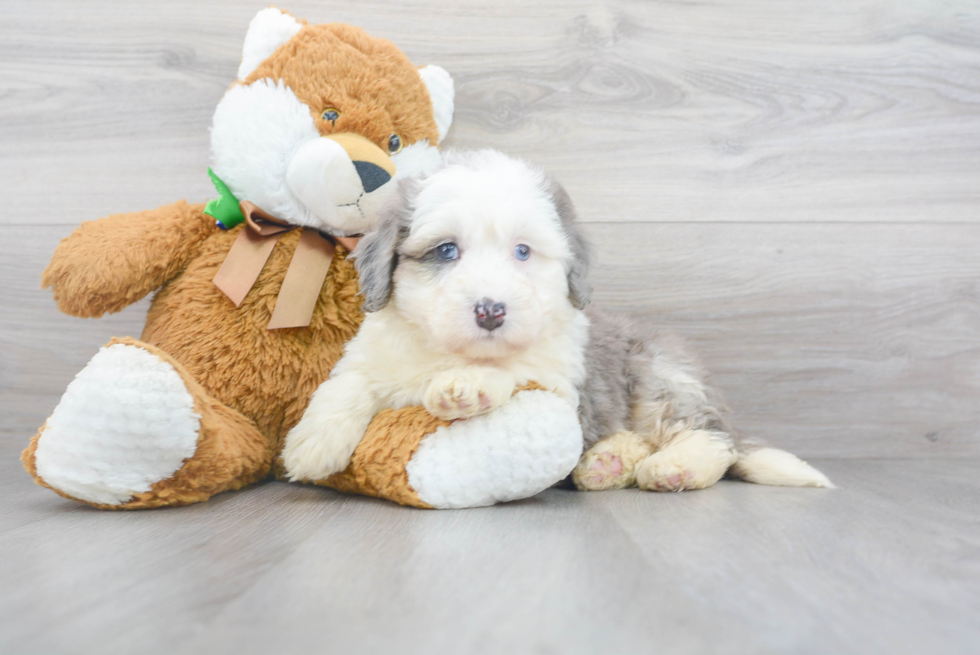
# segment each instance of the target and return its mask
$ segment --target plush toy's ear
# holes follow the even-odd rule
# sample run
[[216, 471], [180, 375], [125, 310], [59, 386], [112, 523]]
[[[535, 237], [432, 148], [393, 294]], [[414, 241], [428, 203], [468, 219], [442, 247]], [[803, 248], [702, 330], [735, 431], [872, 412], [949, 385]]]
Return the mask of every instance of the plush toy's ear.
[[568, 272], [569, 299], [572, 305], [578, 309], [582, 309], [590, 302], [591, 288], [588, 282], [588, 274], [590, 262], [590, 254], [587, 243], [578, 225], [573, 204], [567, 192], [556, 180], [548, 178], [545, 191], [550, 195], [560, 219], [571, 250], [572, 256]]
[[393, 278], [398, 262], [397, 248], [408, 233], [419, 186], [418, 182], [411, 178], [400, 179], [394, 196], [383, 209], [380, 221], [375, 231], [369, 233], [362, 238], [352, 254], [355, 260], [361, 291], [364, 297], [363, 308], [364, 312], [375, 312], [385, 307], [390, 299], [393, 285]]
[[291, 16], [274, 7], [260, 10], [250, 23], [244, 42], [242, 58], [237, 78], [242, 81], [283, 44], [290, 40], [302, 27], [301, 23]]
[[433, 106], [433, 112], [438, 131], [440, 143], [445, 139], [451, 125], [454, 111], [454, 82], [448, 72], [439, 66], [430, 65], [419, 69], [419, 73], [428, 90]]

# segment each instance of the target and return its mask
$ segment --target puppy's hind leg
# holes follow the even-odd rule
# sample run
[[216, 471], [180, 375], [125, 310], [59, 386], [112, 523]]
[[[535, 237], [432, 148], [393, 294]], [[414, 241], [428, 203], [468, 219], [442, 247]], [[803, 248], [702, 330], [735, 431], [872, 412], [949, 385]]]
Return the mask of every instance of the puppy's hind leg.
[[670, 491], [705, 488], [717, 483], [736, 460], [737, 454], [724, 406], [719, 393], [705, 382], [702, 371], [680, 347], [666, 339], [647, 343], [650, 359], [641, 357], [634, 360], [637, 382], [632, 413], [633, 430], [654, 442], [656, 451], [636, 466], [637, 485], [645, 490]]
[[596, 443], [584, 453], [572, 474], [572, 480], [578, 489], [592, 491], [626, 488], [636, 485], [636, 465], [648, 457], [653, 451], [652, 444], [639, 435], [629, 431], [621, 431], [604, 438]]
[[636, 483], [641, 489], [657, 491], [676, 491], [707, 488], [719, 481], [737, 458], [731, 436], [724, 432], [678, 426], [673, 426], [664, 445], [659, 450], [636, 465]]

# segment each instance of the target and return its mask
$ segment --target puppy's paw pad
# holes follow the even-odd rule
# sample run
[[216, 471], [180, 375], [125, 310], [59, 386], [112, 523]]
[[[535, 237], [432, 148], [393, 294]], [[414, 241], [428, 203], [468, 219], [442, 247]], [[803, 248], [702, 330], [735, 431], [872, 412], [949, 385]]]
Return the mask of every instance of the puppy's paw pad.
[[635, 466], [652, 452], [652, 446], [640, 436], [629, 431], [621, 431], [605, 438], [596, 443], [581, 456], [579, 464], [573, 472], [572, 477], [577, 487], [582, 490], [599, 490], [632, 487], [635, 483]]
[[473, 417], [490, 411], [503, 404], [509, 397], [512, 389], [504, 389], [496, 390], [492, 388], [491, 381], [478, 374], [446, 375], [438, 377], [430, 385], [425, 395], [423, 404], [428, 411], [439, 419], [450, 420]]
[[670, 458], [658, 453], [646, 458], [637, 468], [636, 476], [637, 484], [641, 489], [661, 492], [678, 491], [701, 488], [705, 485], [700, 482], [695, 471], [671, 460]]
[[622, 460], [618, 455], [611, 455], [607, 453], [603, 453], [589, 466], [590, 470], [598, 472], [606, 473], [614, 477], [620, 475], [623, 469]]
[[481, 395], [478, 390], [473, 390], [465, 381], [455, 380], [438, 386], [434, 384], [426, 395], [425, 406], [434, 416], [447, 420], [471, 417], [481, 412]]
[[582, 459], [572, 474], [573, 481], [580, 490], [602, 490], [628, 487], [632, 482], [629, 472], [625, 470], [622, 458], [618, 455], [609, 452], [590, 453]]

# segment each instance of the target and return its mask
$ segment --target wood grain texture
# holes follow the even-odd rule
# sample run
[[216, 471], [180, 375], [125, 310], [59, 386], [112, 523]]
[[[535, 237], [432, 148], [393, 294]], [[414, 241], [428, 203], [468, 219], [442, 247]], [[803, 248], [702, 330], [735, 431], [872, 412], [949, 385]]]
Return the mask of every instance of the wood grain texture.
[[0, 441], [0, 581], [0, 652], [20, 654], [239, 653], [243, 655], [286, 652], [401, 653], [614, 653], [637, 652], [770, 654], [852, 652], [872, 654], [973, 653], [980, 633], [975, 617], [980, 608], [978, 460], [818, 461], [841, 488], [835, 490], [777, 489], [726, 481], [709, 490], [666, 495], [632, 490], [590, 493], [552, 490], [527, 501], [477, 510], [423, 511], [307, 486], [270, 483], [191, 507], [131, 513], [100, 512], [57, 497], [17, 473], [9, 442]]
[[746, 433], [815, 457], [882, 457], [980, 455], [980, 258], [967, 254], [980, 251], [980, 227], [972, 225], [846, 224], [617, 224], [589, 225], [597, 249], [595, 304], [639, 316], [652, 328], [666, 328], [690, 339], [732, 405], [738, 426]]
[[[584, 214], [592, 221], [768, 221], [977, 222], [980, 180], [980, 6], [968, 0], [941, 2], [839, 1], [814, 3], [755, 0], [749, 3], [552, 0], [537, 2], [470, 0], [446, 5], [416, 0], [405, 2], [292, 2], [288, 9], [315, 22], [346, 20], [397, 42], [418, 64], [439, 63], [457, 78], [458, 120], [450, 145], [497, 146], [541, 162], [575, 190]], [[176, 1], [164, 4], [123, 0], [79, 3], [45, 0], [4, 4], [0, 37], [0, 177], [7, 186], [1, 224], [72, 224], [109, 213], [140, 210], [184, 198], [199, 201], [213, 194], [206, 177], [208, 127], [212, 110], [234, 76], [246, 25], [261, 3]]]
[[[946, 456], [978, 453], [977, 255], [980, 197], [980, 6], [966, 2], [697, 3], [651, 2], [459, 2], [433, 11], [429, 2], [293, 3], [287, 8], [314, 21], [347, 20], [397, 42], [417, 63], [440, 63], [457, 81], [457, 115], [449, 145], [501, 147], [543, 163], [567, 185], [601, 252], [595, 272], [598, 303], [650, 318], [691, 338], [726, 391], [744, 430], [812, 456]], [[209, 115], [235, 72], [245, 28], [257, 7], [240, 3], [47, 2], [7, 3], [0, 29], [0, 179], [4, 180], [6, 211], [0, 214], [4, 314], [0, 319], [0, 406], [5, 426], [27, 436], [52, 409], [68, 381], [111, 334], [139, 334], [146, 303], [99, 322], [61, 317], [36, 281], [56, 242], [81, 220], [213, 195], [205, 174]]]
[[[585, 227], [596, 246], [595, 301], [598, 306], [631, 314], [652, 328], [665, 328], [689, 338], [728, 397], [741, 430], [809, 457], [921, 457], [980, 456], [980, 404], [980, 257], [963, 257], [963, 253], [980, 251], [980, 225], [692, 224], [590, 224]], [[0, 320], [0, 415], [25, 443], [54, 407], [67, 384], [108, 337], [140, 334], [147, 301], [99, 321], [60, 315], [48, 292], [37, 289], [40, 272], [59, 239], [71, 230], [66, 226], [4, 227], [0, 245], [0, 274], [8, 282], [0, 288], [0, 306], [9, 308]]]
[[4, 209], [0, 222], [0, 653], [308, 652], [491, 653], [974, 653], [980, 640], [980, 528], [980, 430], [980, 5], [966, 0], [783, 2], [541, 0], [292, 2], [283, 7], [314, 22], [345, 20], [398, 43], [417, 64], [442, 64], [457, 81], [457, 116], [448, 145], [499, 147], [542, 163], [569, 187], [597, 247], [596, 302], [686, 335], [714, 371], [744, 430], [813, 458], [841, 488], [836, 491], [775, 489], [731, 482], [687, 494], [549, 492], [523, 502], [481, 510], [424, 512], [308, 487], [271, 483], [188, 508], [124, 514], [93, 511], [32, 484], [16, 457], [78, 370], [110, 336], [140, 333], [147, 301], [97, 321], [60, 315], [38, 279], [57, 242], [82, 220], [213, 195], [206, 176], [210, 115], [236, 70], [245, 27], [263, 2], [0, 0], [0, 163]]

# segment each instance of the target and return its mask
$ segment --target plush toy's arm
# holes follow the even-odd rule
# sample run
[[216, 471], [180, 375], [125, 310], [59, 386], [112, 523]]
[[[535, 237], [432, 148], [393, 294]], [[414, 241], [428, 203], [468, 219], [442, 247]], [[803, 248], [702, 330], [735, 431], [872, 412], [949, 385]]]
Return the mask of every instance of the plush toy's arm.
[[520, 390], [505, 404], [489, 413], [453, 422], [435, 418], [421, 406], [383, 410], [374, 419], [354, 452], [347, 470], [315, 483], [346, 492], [385, 498], [406, 505], [427, 508], [454, 508], [482, 506], [532, 496], [565, 478], [577, 463], [582, 452], [582, 433], [575, 407], [556, 394], [536, 388]]
[[82, 317], [96, 317], [119, 311], [161, 286], [176, 275], [198, 251], [202, 241], [216, 229], [214, 219], [203, 213], [204, 204], [191, 205], [183, 201], [155, 209], [136, 213], [115, 215], [84, 223], [60, 243], [42, 277], [42, 288], [52, 288], [58, 307], [67, 314]]

